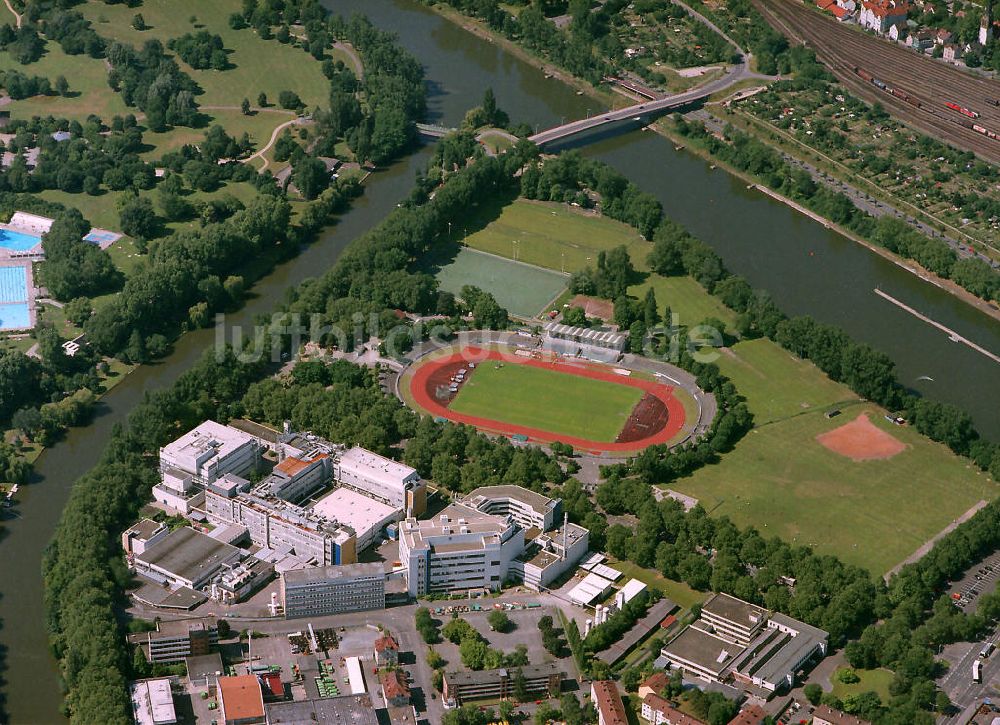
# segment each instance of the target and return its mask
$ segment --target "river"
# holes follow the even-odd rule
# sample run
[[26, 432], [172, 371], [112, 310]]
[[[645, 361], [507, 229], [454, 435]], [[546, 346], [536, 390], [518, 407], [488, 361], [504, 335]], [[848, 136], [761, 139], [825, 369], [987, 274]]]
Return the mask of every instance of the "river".
[[[771, 293], [783, 310], [842, 325], [855, 337], [872, 343], [895, 358], [903, 381], [928, 395], [958, 404], [973, 414], [979, 428], [993, 438], [1000, 438], [1000, 366], [874, 295], [873, 288], [880, 288], [987, 349], [1000, 352], [1000, 324], [890, 262], [758, 192], [745, 189], [743, 183], [687, 153], [675, 151], [669, 141], [649, 132], [634, 132], [587, 146], [585, 152], [614, 166], [660, 199], [668, 213], [718, 250], [729, 267]], [[49, 654], [43, 617], [40, 560], [74, 480], [95, 464], [114, 424], [121, 422], [148, 390], [169, 385], [214, 342], [215, 332], [204, 330], [186, 334], [171, 355], [157, 364], [139, 368], [103, 399], [93, 425], [75, 430], [39, 458], [33, 483], [23, 489], [15, 518], [4, 522], [4, 575], [0, 583], [0, 652], [5, 653], [6, 707], [12, 723], [60, 722], [57, 670]], [[457, 125], [468, 108], [479, 103], [486, 88], [492, 86], [500, 106], [515, 119], [546, 127], [599, 110], [596, 103], [524, 62], [408, 0], [326, 0], [329, 7], [340, 13], [365, 12], [379, 26], [399, 33], [403, 43], [425, 64], [430, 87], [428, 122]], [[346, 244], [376, 224], [410, 191], [416, 170], [427, 160], [427, 149], [368, 179], [365, 193], [318, 242], [259, 282], [245, 308], [226, 317], [226, 325], [248, 324], [255, 315], [270, 311], [288, 288], [330, 267]], [[934, 381], [916, 381], [925, 374]]]

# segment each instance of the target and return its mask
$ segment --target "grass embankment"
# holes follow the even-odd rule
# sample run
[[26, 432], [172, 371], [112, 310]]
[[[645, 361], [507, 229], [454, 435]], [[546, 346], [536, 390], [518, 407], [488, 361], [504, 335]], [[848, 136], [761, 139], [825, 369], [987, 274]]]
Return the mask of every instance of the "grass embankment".
[[642, 397], [643, 391], [638, 388], [520, 364], [500, 364], [490, 361], [478, 365], [448, 408], [456, 412], [601, 442], [614, 442], [631, 412]]

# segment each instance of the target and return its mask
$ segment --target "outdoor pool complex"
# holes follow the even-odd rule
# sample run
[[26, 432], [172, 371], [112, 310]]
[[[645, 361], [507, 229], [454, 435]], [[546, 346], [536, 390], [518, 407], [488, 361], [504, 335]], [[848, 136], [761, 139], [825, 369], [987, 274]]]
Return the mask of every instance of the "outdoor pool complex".
[[30, 327], [30, 319], [27, 286], [27, 271], [25, 267], [17, 266], [15, 267], [0, 267], [0, 330], [10, 330]]
[[41, 238], [28, 234], [5, 229], [0, 229], [0, 248], [3, 248], [18, 252], [30, 250], [41, 242]]

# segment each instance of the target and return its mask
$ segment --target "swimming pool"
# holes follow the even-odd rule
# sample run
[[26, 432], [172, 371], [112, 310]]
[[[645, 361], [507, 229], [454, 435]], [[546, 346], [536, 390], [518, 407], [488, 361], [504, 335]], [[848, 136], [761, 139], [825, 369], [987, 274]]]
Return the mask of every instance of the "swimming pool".
[[0, 304], [0, 330], [7, 330], [27, 328], [31, 327], [30, 318], [29, 305], [26, 301], [20, 303]]
[[28, 301], [27, 282], [27, 269], [21, 265], [11, 267], [0, 267], [0, 304], [9, 303], [18, 303]]
[[0, 229], [0, 247], [15, 251], [26, 251], [31, 249], [40, 243], [42, 238], [28, 234], [5, 229]]

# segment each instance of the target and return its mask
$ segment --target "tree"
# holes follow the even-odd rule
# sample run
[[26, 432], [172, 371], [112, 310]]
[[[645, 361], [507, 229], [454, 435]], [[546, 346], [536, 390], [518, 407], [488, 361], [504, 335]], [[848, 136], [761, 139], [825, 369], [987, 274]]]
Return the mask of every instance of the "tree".
[[530, 699], [530, 694], [527, 686], [527, 682], [522, 670], [519, 667], [514, 674], [512, 691], [516, 700], [524, 702]]
[[93, 308], [90, 300], [86, 297], [78, 297], [73, 299], [65, 305], [64, 310], [66, 317], [70, 322], [78, 327], [82, 327], [86, 321], [93, 314]]
[[133, 17], [131, 22], [132, 28], [138, 31], [143, 31], [147, 29], [147, 26], [144, 19], [143, 15], [140, 13], [136, 13]]
[[157, 230], [157, 219], [153, 205], [149, 198], [134, 195], [130, 197], [124, 197], [119, 206], [119, 222], [121, 230], [129, 236], [147, 238], [154, 236]]
[[283, 90], [279, 93], [278, 102], [281, 107], [288, 110], [297, 110], [301, 108], [303, 104], [298, 95], [292, 91], [288, 90]]
[[502, 610], [493, 609], [487, 616], [487, 620], [491, 630], [502, 633], [506, 633], [511, 627], [511, 622], [506, 613]]
[[250, 102], [248, 98], [244, 98], [241, 103], [241, 111], [243, 115], [250, 115], [251, 111], [251, 106]]
[[813, 705], [818, 705], [823, 694], [822, 687], [816, 683], [809, 683], [803, 688], [803, 692], [808, 701]]
[[55, 89], [57, 93], [61, 96], [66, 96], [69, 91], [69, 85], [67, 80], [64, 75], [60, 75], [56, 77], [55, 85]]
[[329, 174], [323, 161], [314, 157], [304, 156], [298, 162], [293, 161], [293, 167], [292, 180], [298, 190], [305, 199], [313, 200], [329, 186]]
[[262, 108], [268, 107], [268, 101], [267, 96], [265, 92], [260, 92], [257, 99], [257, 105]]

